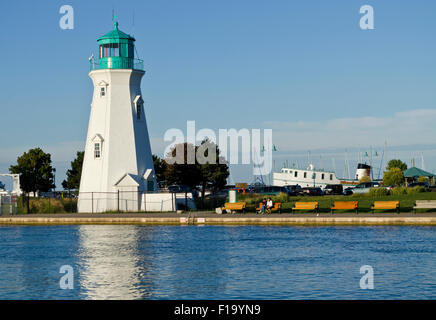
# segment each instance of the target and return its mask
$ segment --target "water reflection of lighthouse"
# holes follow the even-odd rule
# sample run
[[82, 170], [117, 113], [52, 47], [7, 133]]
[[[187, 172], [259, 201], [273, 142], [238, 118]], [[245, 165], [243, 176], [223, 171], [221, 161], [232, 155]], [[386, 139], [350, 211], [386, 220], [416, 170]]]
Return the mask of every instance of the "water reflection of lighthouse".
[[143, 257], [138, 254], [138, 249], [139, 227], [133, 226], [107, 225], [85, 225], [80, 227], [79, 232], [80, 245], [79, 254], [80, 263], [79, 278], [82, 294], [85, 298], [92, 299], [135, 299], [144, 298], [145, 293], [139, 289], [141, 280], [141, 274], [143, 269], [147, 267]]

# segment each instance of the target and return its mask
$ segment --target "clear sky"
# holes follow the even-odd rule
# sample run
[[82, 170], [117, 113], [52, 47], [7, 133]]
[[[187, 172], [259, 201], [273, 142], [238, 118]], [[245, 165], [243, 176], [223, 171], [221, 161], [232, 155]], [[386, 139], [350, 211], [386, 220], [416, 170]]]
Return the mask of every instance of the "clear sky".
[[[0, 79], [0, 172], [5, 172], [18, 156], [32, 147], [40, 147], [51, 154], [58, 173], [56, 181], [59, 186], [76, 151], [84, 148], [92, 93], [88, 59], [92, 52], [97, 57], [97, 38], [112, 29], [112, 9], [118, 17], [120, 29], [136, 38], [137, 53], [144, 61], [146, 72], [142, 87], [153, 151], [161, 156], [166, 144], [162, 140], [164, 132], [171, 127], [186, 130], [186, 120], [195, 120], [198, 128], [272, 128], [274, 142], [279, 150], [275, 155], [279, 168], [284, 161], [305, 161], [308, 149], [322, 166], [332, 168], [332, 158], [337, 158], [337, 168], [342, 165], [345, 149], [349, 150], [351, 160], [357, 161], [357, 149], [365, 150], [372, 146], [381, 151], [386, 139], [390, 157], [400, 156], [407, 162], [424, 154], [426, 170], [436, 170], [436, 2], [429, 0], [408, 1], [326, 0], [261, 0], [107, 1], [19, 1], [0, 1], [1, 74]], [[360, 7], [367, 4], [372, 5], [375, 11], [375, 31], [359, 29]], [[59, 27], [60, 7], [66, 3], [74, 8], [74, 30], [64, 30]], [[250, 171], [242, 168], [232, 168], [232, 179], [251, 182]]]

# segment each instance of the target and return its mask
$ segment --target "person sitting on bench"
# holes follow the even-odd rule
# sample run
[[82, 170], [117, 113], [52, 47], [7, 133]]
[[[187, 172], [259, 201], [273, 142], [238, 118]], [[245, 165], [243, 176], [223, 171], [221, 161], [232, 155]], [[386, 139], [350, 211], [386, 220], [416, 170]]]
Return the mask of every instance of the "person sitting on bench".
[[262, 204], [261, 204], [259, 213], [262, 214], [266, 213], [265, 212], [267, 202], [265, 198], [262, 200]]
[[268, 198], [268, 200], [266, 204], [267, 213], [269, 213], [270, 214], [272, 209], [274, 206], [273, 202], [271, 198]]

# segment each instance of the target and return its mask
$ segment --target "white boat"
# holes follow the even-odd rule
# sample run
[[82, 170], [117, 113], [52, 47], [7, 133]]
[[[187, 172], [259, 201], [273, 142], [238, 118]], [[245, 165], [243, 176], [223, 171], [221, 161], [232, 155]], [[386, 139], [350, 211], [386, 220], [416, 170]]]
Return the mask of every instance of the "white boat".
[[311, 163], [307, 169], [291, 168], [283, 168], [278, 172], [273, 172], [273, 185], [276, 186], [299, 185], [302, 187], [319, 187], [324, 188], [328, 185], [337, 184], [341, 184], [346, 187], [356, 186], [361, 178], [365, 176], [370, 176], [371, 172], [371, 166], [360, 163], [358, 166], [354, 179], [339, 179], [334, 171], [316, 170]]
[[[9, 194], [9, 193], [6, 189], [5, 191], [5, 186], [0, 180], [0, 196], [10, 195]], [[0, 204], [1, 206], [1, 202]]]

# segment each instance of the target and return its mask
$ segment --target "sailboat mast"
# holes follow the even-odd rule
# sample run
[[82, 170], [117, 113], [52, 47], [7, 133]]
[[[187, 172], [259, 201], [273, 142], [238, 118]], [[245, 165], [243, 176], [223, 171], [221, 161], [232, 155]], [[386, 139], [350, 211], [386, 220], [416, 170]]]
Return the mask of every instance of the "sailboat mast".
[[346, 148], [345, 151], [345, 168], [347, 172], [347, 176], [349, 180], [351, 179], [350, 174], [350, 167], [348, 159], [348, 152]]
[[421, 153], [421, 169], [424, 170], [425, 170], [424, 156], [422, 151]]
[[360, 148], [360, 144], [358, 147], [358, 162], [361, 163], [362, 161], [361, 153]]
[[380, 165], [379, 171], [378, 174], [378, 180], [380, 180], [381, 175], [381, 171], [384, 166], [384, 160], [386, 149], [386, 140], [385, 143], [383, 151], [381, 160]]

